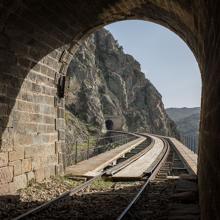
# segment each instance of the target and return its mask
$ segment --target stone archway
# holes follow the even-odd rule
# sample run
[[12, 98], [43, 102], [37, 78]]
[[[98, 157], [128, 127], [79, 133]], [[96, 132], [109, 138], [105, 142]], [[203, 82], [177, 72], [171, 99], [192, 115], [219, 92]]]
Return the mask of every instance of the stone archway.
[[62, 95], [67, 67], [81, 40], [85, 39], [88, 35], [99, 27], [112, 22], [121, 20], [136, 19], [148, 20], [163, 25], [178, 34], [189, 46], [197, 59], [200, 68], [203, 83], [202, 94], [202, 106], [199, 159], [199, 181], [202, 215], [202, 219], [218, 219], [220, 215], [218, 211], [220, 207], [218, 199], [220, 178], [218, 172], [220, 165], [219, 161], [220, 149], [218, 145], [220, 128], [218, 121], [220, 113], [219, 97], [220, 79], [219, 75], [220, 63], [219, 45], [220, 39], [220, 16], [219, 12], [220, 4], [217, 0], [208, 1], [202, 0], [198, 1], [154, 0], [143, 0], [127, 1], [123, 0], [103, 1], [94, 0], [76, 1], [65, 0], [61, 1], [43, 0], [21, 1], [13, 0], [0, 3], [1, 14], [0, 21], [0, 72], [0, 137], [1, 147], [0, 174], [1, 178], [0, 185], [1, 192], [5, 193], [24, 186], [30, 178], [35, 177], [39, 182], [42, 178], [62, 172], [62, 159], [58, 156], [64, 144], [64, 101]]
[[105, 121], [106, 129], [109, 130], [113, 130], [114, 124], [112, 120], [109, 119]]

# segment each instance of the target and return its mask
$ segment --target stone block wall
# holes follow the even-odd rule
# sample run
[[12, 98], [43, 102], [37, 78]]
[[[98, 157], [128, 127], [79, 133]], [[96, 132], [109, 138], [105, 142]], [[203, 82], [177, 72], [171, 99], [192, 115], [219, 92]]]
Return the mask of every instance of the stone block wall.
[[220, 105], [219, 93], [220, 89], [220, 55], [219, 51], [220, 39], [220, 2], [216, 0], [204, 1], [148, 0], [138, 0], [130, 1], [124, 0], [106, 1], [94, 0], [74, 1], [70, 0], [60, 1], [49, 0], [45, 1], [34, 0], [30, 1], [22, 1], [13, 0], [9, 1], [0, 1], [0, 193], [5, 194], [26, 186], [31, 179], [41, 180], [57, 173], [62, 173], [62, 160], [59, 156], [65, 144], [64, 137], [64, 102], [62, 90], [62, 84], [70, 58], [75, 53], [80, 41], [84, 39], [97, 28], [115, 21], [131, 19], [139, 19], [153, 21], [171, 29], [187, 43], [197, 59], [200, 68], [203, 83], [202, 102], [201, 131], [199, 155], [199, 182], [202, 219], [220, 219], [219, 182], [220, 155], [219, 138], [220, 129], [219, 125]]
[[[2, 127], [0, 154], [0, 194], [11, 193], [18, 189], [26, 187], [31, 180], [41, 181], [45, 178], [58, 174], [62, 174], [63, 170], [62, 163], [59, 163], [58, 153], [61, 149], [60, 145], [65, 144], [64, 135], [65, 122], [64, 119], [64, 99], [57, 96], [57, 79], [63, 74], [59, 72], [62, 65], [60, 58], [63, 51], [55, 50], [39, 61], [33, 60], [21, 62], [19, 58], [16, 64], [18, 69], [22, 70], [26, 70], [26, 64], [29, 62], [37, 62], [28, 73], [23, 81], [17, 85], [18, 82], [23, 80], [18, 75], [12, 76], [8, 73], [3, 73], [0, 84], [1, 98], [8, 97], [1, 103], [0, 120], [3, 121], [7, 116], [7, 120], [4, 127]], [[19, 89], [15, 97], [13, 92]]]
[[[44, 8], [46, 10], [44, 15], [40, 13], [35, 6], [35, 13], [30, 13], [34, 3], [25, 5], [18, 1], [10, 1], [10, 3], [0, 3], [0, 11], [5, 12], [0, 19], [0, 123], [0, 194], [13, 193], [18, 189], [26, 187], [33, 180], [39, 182], [46, 178], [56, 175], [62, 175], [64, 171], [62, 157], [62, 150], [65, 146], [65, 113], [64, 88], [65, 76], [68, 65], [77, 47], [78, 42], [71, 43], [69, 31], [62, 32], [61, 21], [56, 19], [51, 21], [45, 22], [43, 17], [49, 15], [48, 7]], [[55, 26], [54, 23], [56, 20], [59, 21]], [[72, 30], [74, 35], [76, 30]]]

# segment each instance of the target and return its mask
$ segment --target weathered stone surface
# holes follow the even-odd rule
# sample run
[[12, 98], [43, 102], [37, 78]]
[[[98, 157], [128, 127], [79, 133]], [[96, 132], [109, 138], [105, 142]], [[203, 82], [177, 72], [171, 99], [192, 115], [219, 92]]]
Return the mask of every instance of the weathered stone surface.
[[9, 184], [10, 192], [14, 192], [19, 189], [27, 187], [27, 178], [25, 174], [21, 174], [23, 175], [16, 176], [13, 178], [13, 182], [12, 182]]
[[25, 158], [33, 158], [33, 157], [37, 156], [37, 155], [42, 153], [41, 150], [42, 149], [38, 146], [29, 146], [31, 147], [26, 147], [24, 150], [24, 154]]
[[55, 153], [57, 154], [62, 151], [62, 144], [65, 144], [65, 142], [59, 142], [61, 141], [55, 143]]
[[54, 103], [55, 107], [60, 107], [64, 108], [65, 106], [65, 102], [63, 98], [61, 98], [55, 97], [54, 99]]
[[28, 159], [23, 159], [22, 162], [22, 173], [30, 172], [32, 169], [32, 161], [29, 157]]
[[13, 149], [14, 144], [13, 141], [14, 140], [13, 131], [10, 129], [6, 130], [2, 133], [1, 131], [2, 134], [1, 139], [1, 151], [5, 152], [12, 151]]
[[10, 162], [9, 165], [14, 167], [14, 176], [17, 176], [22, 174], [22, 168], [21, 163], [22, 165], [21, 160], [15, 160], [17, 161]]
[[63, 175], [64, 173], [64, 168], [62, 164], [58, 164], [57, 166], [56, 164], [55, 171], [56, 175]]
[[63, 159], [64, 156], [62, 152], [59, 152], [58, 155], [58, 162], [59, 164], [63, 164], [64, 160]]
[[43, 166], [47, 165], [47, 158], [44, 154], [44, 156], [38, 156], [33, 158], [32, 161], [32, 169], [35, 170], [36, 170], [43, 167]]
[[64, 129], [60, 129], [59, 131], [58, 129], [58, 140], [62, 140], [60, 141], [65, 140], [65, 130]]
[[47, 164], [49, 164], [54, 165], [58, 163], [58, 154], [51, 154], [53, 155], [48, 155], [47, 158]]
[[17, 149], [13, 151], [9, 152], [9, 161], [13, 161], [21, 159], [25, 158], [24, 157], [24, 148], [22, 147], [17, 147]]
[[8, 183], [6, 184], [0, 184], [0, 195], [4, 195], [8, 193], [9, 191], [9, 184]]
[[25, 158], [30, 158], [43, 157], [47, 157], [45, 156], [55, 154], [55, 144], [56, 138], [54, 142], [54, 143], [47, 144], [35, 145], [28, 147], [25, 148]]
[[49, 166], [45, 167], [44, 168], [44, 176], [45, 178], [49, 178], [51, 176], [50, 172], [51, 170]]
[[13, 167], [11, 166], [6, 166], [8, 167], [4, 167], [0, 168], [0, 184], [2, 184], [7, 183], [12, 181], [13, 177]]
[[64, 108], [57, 108], [57, 117], [60, 118], [64, 118], [65, 110]]
[[51, 165], [49, 166], [50, 172], [50, 176], [55, 176], [56, 174], [56, 165]]
[[0, 167], [6, 166], [8, 163], [8, 152], [4, 152], [0, 153]]
[[45, 175], [44, 168], [40, 168], [34, 171], [35, 177], [37, 182], [42, 182], [45, 177]]
[[63, 129], [65, 129], [65, 120], [60, 118], [57, 118], [56, 121], [56, 130]]
[[33, 171], [26, 173], [28, 183], [30, 183], [30, 182], [35, 180], [35, 175]]
[[[20, 145], [16, 147], [19, 149], [20, 147], [21, 146], [29, 145], [33, 144], [33, 139], [31, 138], [34, 138], [30, 135], [29, 134], [27, 135], [16, 133], [14, 136], [14, 142], [16, 145]], [[28, 122], [27, 117], [27, 115], [25, 115], [23, 120], [21, 121], [25, 122]], [[21, 157], [20, 159], [22, 159]]]

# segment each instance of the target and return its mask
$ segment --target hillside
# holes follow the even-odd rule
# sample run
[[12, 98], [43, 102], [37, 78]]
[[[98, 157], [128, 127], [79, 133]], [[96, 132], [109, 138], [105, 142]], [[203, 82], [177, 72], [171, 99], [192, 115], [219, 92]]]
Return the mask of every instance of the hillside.
[[198, 107], [192, 108], [188, 108], [184, 107], [185, 108], [170, 108], [166, 109], [166, 111], [169, 116], [176, 124], [181, 136], [194, 136], [198, 135], [199, 131], [200, 110], [200, 108]]
[[175, 122], [192, 115], [195, 114], [200, 114], [200, 107], [188, 108], [184, 107], [182, 108], [167, 108], [166, 111], [170, 118], [175, 121]]
[[77, 135], [83, 137], [83, 135], [91, 133], [95, 134], [105, 130], [105, 121], [111, 119], [114, 124], [113, 128], [117, 130], [125, 130], [132, 131], [147, 132], [179, 137], [179, 135], [176, 129], [176, 125], [168, 116], [164, 108], [161, 95], [149, 80], [145, 78], [145, 74], [141, 70], [140, 64], [130, 55], [123, 52], [123, 49], [107, 30], [103, 29], [91, 35], [82, 45], [77, 52], [68, 69], [68, 82], [66, 94], [66, 103], [67, 141], [71, 141]]

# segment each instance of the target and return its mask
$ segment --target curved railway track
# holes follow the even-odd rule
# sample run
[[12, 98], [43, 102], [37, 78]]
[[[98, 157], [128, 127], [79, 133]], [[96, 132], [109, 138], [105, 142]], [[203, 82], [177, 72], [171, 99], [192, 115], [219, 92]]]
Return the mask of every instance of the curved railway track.
[[128, 215], [132, 210], [137, 202], [140, 198], [148, 186], [150, 182], [156, 178], [156, 176], [163, 165], [167, 159], [170, 152], [170, 147], [168, 142], [163, 138], [161, 138], [163, 142], [166, 149], [165, 150], [162, 157], [157, 163], [156, 165], [152, 170], [150, 174], [150, 175], [147, 180], [143, 185], [136, 195], [128, 205], [119, 216], [117, 219], [117, 220], [121, 220], [129, 217]]
[[[165, 171], [168, 172], [170, 167], [165, 164], [171, 151], [170, 146], [166, 139], [162, 137], [154, 136], [157, 138], [159, 138], [163, 141], [164, 147], [162, 154], [157, 160], [145, 176], [141, 182], [140, 181], [134, 182], [129, 185], [132, 190], [125, 191], [121, 190], [111, 193], [100, 192], [96, 192], [92, 200], [99, 198], [100, 202], [101, 203], [105, 202], [108, 209], [108, 204], [109, 197], [113, 196], [111, 202], [115, 199], [121, 199], [117, 205], [116, 204], [117, 208], [115, 212], [115, 216], [111, 215], [106, 217], [102, 217], [106, 219], [111, 216], [111, 219], [136, 219], [134, 212], [135, 207], [138, 202], [144, 193], [146, 193], [148, 187], [151, 181], [155, 179], [162, 168], [164, 169], [164, 163], [165, 165]], [[62, 207], [69, 207], [70, 203], [76, 201], [72, 198], [79, 194], [83, 195], [83, 191], [94, 183], [95, 181], [104, 177], [113, 175], [126, 167], [130, 164], [137, 160], [146, 153], [152, 148], [154, 144], [154, 140], [151, 138], [150, 144], [148, 144], [148, 147], [143, 148], [143, 145], [150, 142], [145, 141], [142, 145], [141, 149], [138, 153], [126, 160], [112, 167], [109, 167], [102, 171], [101, 173], [80, 185], [73, 189], [62, 194], [58, 197], [39, 206], [13, 219], [15, 220], [24, 219], [54, 219], [54, 212], [58, 211], [59, 212], [65, 208]], [[83, 219], [79, 215], [78, 217], [71, 214], [63, 217], [62, 219], [78, 219], [76, 218]], [[141, 135], [146, 137], [149, 141], [149, 136], [142, 134]], [[84, 219], [95, 219], [91, 216]], [[114, 207], [114, 204], [110, 204], [109, 207], [113, 205]], [[163, 176], [162, 179], [167, 177]], [[103, 198], [100, 200], [101, 196]], [[86, 204], [84, 204], [85, 209]], [[60, 218], [57, 216], [58, 220]]]

